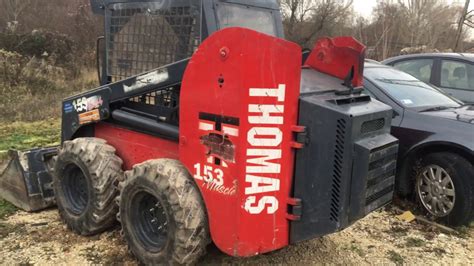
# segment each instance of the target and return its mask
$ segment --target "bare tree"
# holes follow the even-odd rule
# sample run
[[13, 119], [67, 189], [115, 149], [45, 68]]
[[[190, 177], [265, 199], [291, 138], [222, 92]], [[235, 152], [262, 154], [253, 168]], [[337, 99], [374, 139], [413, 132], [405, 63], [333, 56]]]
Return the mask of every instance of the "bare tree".
[[352, 0], [282, 0], [282, 7], [284, 18], [285, 31], [287, 39], [298, 43], [307, 48], [312, 47], [316, 38], [326, 35], [332, 35], [336, 32], [339, 33], [344, 29], [349, 28], [349, 22], [352, 17]]
[[8, 29], [13, 32], [17, 30], [19, 23], [19, 17], [28, 6], [31, 2], [28, 0], [0, 0], [0, 5], [4, 7], [3, 10], [4, 15], [6, 19]]
[[468, 11], [470, 2], [470, 0], [466, 0], [465, 3], [464, 7], [461, 13], [460, 20], [459, 18], [457, 33], [453, 49], [453, 51], [458, 51], [459, 44], [463, 31], [463, 27], [465, 24], [471, 27], [473, 27], [472, 23], [469, 19], [468, 16], [470, 12]]

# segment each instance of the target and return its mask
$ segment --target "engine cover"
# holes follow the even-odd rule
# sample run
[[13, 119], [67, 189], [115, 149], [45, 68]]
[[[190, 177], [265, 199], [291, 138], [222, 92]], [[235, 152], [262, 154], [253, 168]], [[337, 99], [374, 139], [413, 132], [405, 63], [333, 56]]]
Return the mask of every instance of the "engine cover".
[[301, 199], [300, 220], [291, 222], [290, 242], [296, 242], [324, 235], [344, 229], [373, 210], [382, 206], [391, 201], [393, 194], [398, 142], [390, 133], [392, 113], [391, 108], [364, 95], [338, 95], [334, 92], [343, 90], [340, 80], [310, 69], [304, 69], [302, 75], [302, 86], [300, 98], [299, 124], [306, 126], [306, 146], [297, 151], [295, 169], [294, 198]]

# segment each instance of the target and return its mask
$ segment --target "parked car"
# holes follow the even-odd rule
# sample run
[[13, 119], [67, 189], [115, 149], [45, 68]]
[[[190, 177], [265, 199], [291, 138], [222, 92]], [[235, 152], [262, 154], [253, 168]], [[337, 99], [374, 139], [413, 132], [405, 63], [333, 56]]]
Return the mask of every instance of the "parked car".
[[474, 106], [463, 103], [447, 95], [438, 89], [421, 81], [406, 73], [382, 64], [366, 63], [364, 84], [366, 93], [379, 100], [391, 106], [394, 110], [392, 125], [392, 134], [400, 140], [400, 146], [396, 179], [396, 189], [401, 196], [414, 196], [423, 208], [433, 216], [451, 226], [465, 225], [474, 219]]
[[432, 84], [446, 92], [447, 94], [467, 103], [474, 103], [474, 54], [439, 53], [432, 53], [428, 54], [416, 54], [399, 56], [387, 59], [381, 63], [392, 66], [410, 74], [422, 81]]

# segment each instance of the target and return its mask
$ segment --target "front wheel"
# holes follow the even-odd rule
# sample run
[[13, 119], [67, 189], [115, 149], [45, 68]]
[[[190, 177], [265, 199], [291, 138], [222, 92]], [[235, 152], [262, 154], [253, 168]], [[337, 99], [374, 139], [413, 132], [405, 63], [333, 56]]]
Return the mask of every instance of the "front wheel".
[[132, 253], [143, 263], [147, 265], [164, 264], [190, 264], [196, 262], [205, 252], [206, 246], [210, 242], [205, 208], [200, 193], [193, 180], [187, 171], [179, 162], [174, 160], [161, 159], [148, 161], [135, 166], [132, 170], [126, 172], [125, 181], [119, 184], [120, 194], [118, 199], [119, 207], [118, 218], [122, 226], [123, 234]]
[[430, 214], [438, 220], [451, 226], [468, 225], [474, 217], [474, 168], [472, 164], [461, 156], [453, 153], [444, 152], [442, 153], [433, 153], [426, 156], [422, 159], [422, 163], [416, 177], [415, 190], [420, 205]]
[[115, 217], [117, 210], [114, 200], [117, 194], [116, 183], [123, 178], [122, 161], [115, 153], [115, 149], [104, 140], [96, 138], [79, 138], [71, 141], [64, 142], [63, 146], [58, 155], [55, 167], [55, 173], [53, 177], [56, 200], [61, 218], [65, 221], [68, 227], [75, 232], [82, 235], [91, 235], [102, 232], [110, 227], [116, 222]]

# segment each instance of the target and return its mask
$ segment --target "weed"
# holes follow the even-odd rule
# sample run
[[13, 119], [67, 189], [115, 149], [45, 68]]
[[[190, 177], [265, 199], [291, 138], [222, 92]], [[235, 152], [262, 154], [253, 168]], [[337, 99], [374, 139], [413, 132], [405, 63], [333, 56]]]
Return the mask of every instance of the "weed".
[[17, 211], [17, 208], [10, 203], [2, 199], [0, 199], [0, 220], [3, 220]]
[[435, 253], [436, 255], [440, 257], [444, 255], [445, 253], [446, 255], [446, 251], [443, 249], [438, 247], [434, 247], [436, 248], [431, 249], [431, 252]]
[[[23, 233], [25, 230], [25, 228], [23, 224], [16, 224], [14, 225], [6, 223], [0, 222], [0, 240], [4, 238], [9, 235], [9, 234], [14, 232]], [[15, 250], [19, 249], [21, 247], [17, 246], [9, 246], [10, 250], [14, 249]]]
[[425, 245], [426, 245], [426, 241], [420, 238], [410, 237], [406, 239], [406, 246], [409, 247], [421, 247]]
[[406, 227], [397, 225], [393, 225], [389, 230], [386, 230], [386, 232], [394, 236], [400, 237], [402, 236], [406, 236], [408, 233], [409, 229]]
[[388, 253], [388, 258], [393, 262], [398, 265], [402, 265], [404, 262], [404, 260], [402, 256], [398, 253], [394, 251], [390, 250]]
[[354, 244], [351, 244], [350, 250], [356, 253], [361, 257], [364, 257], [365, 255], [365, 253], [360, 247], [353, 243]]

